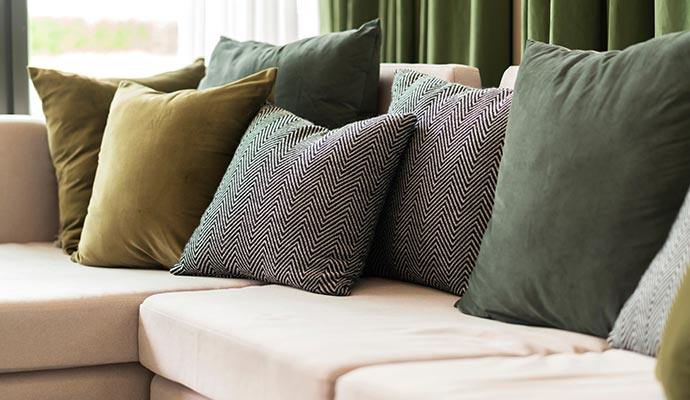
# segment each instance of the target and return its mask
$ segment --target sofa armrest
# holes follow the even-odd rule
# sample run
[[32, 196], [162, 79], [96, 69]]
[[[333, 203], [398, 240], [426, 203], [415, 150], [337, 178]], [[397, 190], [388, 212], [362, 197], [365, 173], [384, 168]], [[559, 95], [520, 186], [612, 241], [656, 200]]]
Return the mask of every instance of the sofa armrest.
[[41, 120], [27, 116], [0, 115], [0, 243], [15, 242], [50, 241], [57, 239], [58, 225], [57, 185], [55, 174], [49, 151], [45, 124]]

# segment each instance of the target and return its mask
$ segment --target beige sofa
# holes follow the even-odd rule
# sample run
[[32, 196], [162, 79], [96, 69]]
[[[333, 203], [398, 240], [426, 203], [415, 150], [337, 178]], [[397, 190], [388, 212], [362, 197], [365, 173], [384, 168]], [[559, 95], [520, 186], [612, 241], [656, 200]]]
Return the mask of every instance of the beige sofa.
[[[350, 297], [330, 297], [248, 280], [176, 277], [164, 271], [93, 268], [75, 265], [51, 243], [57, 231], [56, 183], [48, 151], [44, 123], [27, 117], [1, 116], [0, 121], [0, 367], [0, 399], [284, 399], [317, 400], [568, 398], [576, 399], [605, 398], [650, 399], [663, 397], [653, 375], [654, 359], [632, 353], [609, 349], [603, 339], [564, 331], [507, 324], [463, 315], [452, 307], [457, 297], [437, 290], [395, 281], [369, 278], [361, 280]], [[411, 68], [469, 86], [481, 86], [477, 69], [454, 65], [383, 65], [380, 84], [382, 112], [386, 110], [394, 70], [398, 67]], [[518, 69], [507, 70], [502, 85], [511, 87]]]

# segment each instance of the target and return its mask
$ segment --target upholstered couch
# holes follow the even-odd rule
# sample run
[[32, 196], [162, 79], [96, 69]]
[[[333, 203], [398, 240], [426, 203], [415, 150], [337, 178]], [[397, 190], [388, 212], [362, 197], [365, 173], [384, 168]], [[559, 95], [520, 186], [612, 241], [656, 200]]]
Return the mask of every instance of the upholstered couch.
[[[0, 399], [284, 399], [317, 400], [568, 398], [577, 399], [605, 398], [650, 399], [664, 397], [654, 378], [654, 359], [629, 352], [609, 349], [604, 339], [552, 329], [507, 324], [463, 315], [453, 305], [457, 296], [413, 284], [365, 277], [348, 297], [325, 297], [291, 288], [238, 279], [175, 277], [166, 271], [98, 268], [75, 265], [52, 243], [57, 233], [56, 183], [48, 150], [44, 123], [27, 117], [1, 116], [0, 121], [0, 367]], [[454, 65], [383, 65], [380, 83], [380, 111], [386, 112], [394, 69], [409, 68], [474, 87], [481, 86], [477, 69]], [[518, 69], [508, 69], [501, 85], [511, 87]]]

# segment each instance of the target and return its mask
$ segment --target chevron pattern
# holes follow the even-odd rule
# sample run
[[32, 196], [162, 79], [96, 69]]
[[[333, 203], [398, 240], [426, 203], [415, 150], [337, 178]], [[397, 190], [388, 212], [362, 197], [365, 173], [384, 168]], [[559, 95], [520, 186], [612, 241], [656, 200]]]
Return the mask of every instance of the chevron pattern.
[[403, 157], [399, 174], [393, 185], [379, 225], [367, 268], [369, 274], [408, 281], [433, 287], [462, 296], [479, 252], [479, 248], [492, 211], [495, 187], [512, 95], [511, 89], [475, 89], [451, 83], [413, 71], [401, 70], [395, 73], [390, 113], [414, 113], [419, 121], [409, 148]]
[[683, 279], [690, 269], [690, 192], [689, 192], [664, 245], [652, 262], [640, 281], [637, 287], [623, 307], [608, 338], [609, 344], [613, 347], [629, 350], [656, 357], [658, 351], [663, 331], [673, 303]]
[[355, 280], [361, 275], [379, 215], [400, 158], [408, 144], [416, 123], [414, 115], [388, 115], [354, 123], [332, 131], [314, 125], [280, 108], [267, 105], [258, 114], [249, 127], [232, 160], [212, 202], [204, 214], [200, 224], [187, 244], [179, 263], [171, 270], [172, 274], [255, 279], [270, 283], [284, 284], [321, 294], [348, 295]]

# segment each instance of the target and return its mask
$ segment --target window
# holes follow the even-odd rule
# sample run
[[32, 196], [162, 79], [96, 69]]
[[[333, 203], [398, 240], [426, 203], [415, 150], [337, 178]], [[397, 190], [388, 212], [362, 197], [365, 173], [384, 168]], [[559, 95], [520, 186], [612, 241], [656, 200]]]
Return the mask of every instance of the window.
[[[208, 57], [221, 34], [241, 40], [260, 40], [279, 44], [318, 34], [318, 0], [122, 0], [107, 2], [88, 0], [27, 0], [28, 18], [29, 65], [78, 73], [96, 77], [127, 77], [146, 76], [178, 68], [188, 64], [198, 57]], [[39, 97], [31, 86], [30, 110], [33, 115], [42, 115]]]
[[[28, 0], [29, 30], [29, 64], [44, 68], [51, 68], [98, 77], [128, 77], [145, 76], [178, 68], [191, 62], [193, 57], [181, 53], [178, 43], [179, 29], [179, 17], [182, 13], [183, 1], [149, 0], [120, 0], [116, 2], [97, 2], [90, 0]], [[30, 102], [31, 114], [41, 114], [40, 101], [32, 87]]]

